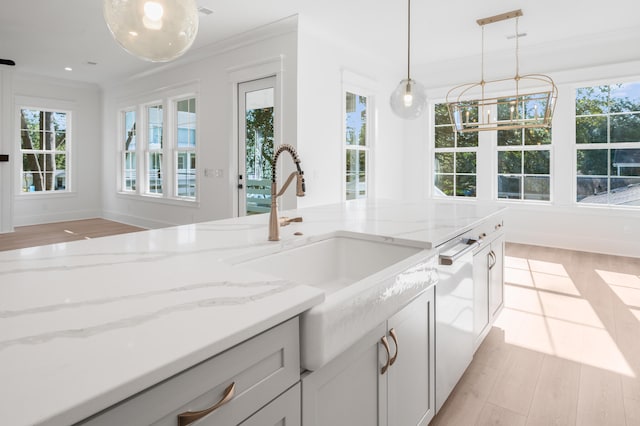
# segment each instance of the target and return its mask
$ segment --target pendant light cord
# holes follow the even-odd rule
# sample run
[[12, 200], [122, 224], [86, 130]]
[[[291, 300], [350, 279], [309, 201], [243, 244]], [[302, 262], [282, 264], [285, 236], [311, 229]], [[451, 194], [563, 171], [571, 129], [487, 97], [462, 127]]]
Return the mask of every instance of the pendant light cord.
[[411, 33], [410, 35], [411, 29], [411, 0], [408, 0], [408, 31], [407, 33], [408, 37], [407, 47], [408, 45], [407, 52], [407, 80], [410, 80], [410, 53]]

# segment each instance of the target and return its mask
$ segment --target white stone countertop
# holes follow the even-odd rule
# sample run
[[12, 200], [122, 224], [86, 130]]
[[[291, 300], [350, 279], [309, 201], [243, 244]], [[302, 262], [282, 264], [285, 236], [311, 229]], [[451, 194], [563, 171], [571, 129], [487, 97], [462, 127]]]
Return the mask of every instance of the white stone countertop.
[[283, 216], [303, 216], [303, 222], [281, 227], [281, 242], [267, 242], [269, 214], [160, 229], [83, 241], [0, 252], [0, 423], [14, 426], [35, 424], [66, 425], [79, 421], [309, 309], [324, 299], [322, 290], [263, 275], [232, 265], [233, 259], [264, 251], [273, 251], [336, 231], [354, 232], [423, 243], [426, 249], [434, 247], [470, 229], [488, 217], [501, 212], [502, 207], [444, 201], [404, 202], [381, 200], [365, 200], [283, 212]]

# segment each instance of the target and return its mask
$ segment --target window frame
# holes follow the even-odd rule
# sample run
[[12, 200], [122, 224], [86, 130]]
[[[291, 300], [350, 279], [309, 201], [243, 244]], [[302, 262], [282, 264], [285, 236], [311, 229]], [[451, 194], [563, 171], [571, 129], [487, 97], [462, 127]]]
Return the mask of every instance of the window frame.
[[[578, 194], [578, 178], [583, 177], [593, 177], [602, 178], [607, 180], [607, 194], [611, 194], [611, 180], [617, 176], [611, 174], [611, 151], [617, 149], [635, 149], [640, 150], [640, 140], [635, 142], [611, 142], [611, 132], [610, 117], [631, 114], [640, 114], [640, 110], [624, 112], [615, 112], [607, 111], [606, 113], [577, 115], [577, 98], [579, 89], [589, 88], [601, 86], [612, 86], [620, 84], [640, 84], [640, 76], [627, 78], [609, 78], [602, 80], [575, 83], [571, 85], [570, 91], [572, 95], [571, 113], [572, 149], [572, 186], [571, 201], [572, 205], [580, 209], [610, 209], [636, 211], [640, 209], [640, 205], [630, 205], [606, 203], [586, 203], [577, 200]], [[607, 140], [603, 142], [578, 143], [577, 138], [577, 119], [580, 117], [596, 117], [601, 116], [606, 117], [607, 121]], [[580, 150], [605, 150], [607, 159], [607, 175], [579, 175], [577, 155]], [[640, 176], [635, 177], [640, 180]]]
[[[341, 141], [340, 146], [341, 170], [340, 174], [341, 178], [341, 200], [346, 202], [355, 201], [361, 199], [368, 199], [375, 198], [375, 153], [376, 123], [375, 119], [376, 113], [376, 93], [374, 89], [376, 85], [375, 81], [361, 75], [348, 70], [342, 70], [341, 108]], [[357, 96], [365, 97], [367, 101], [366, 110], [366, 122], [365, 145], [348, 145], [346, 136], [347, 132], [346, 118], [347, 110], [346, 99], [347, 93], [351, 93]], [[364, 152], [365, 158], [365, 178], [366, 188], [364, 196], [351, 199], [347, 199], [346, 162], [347, 151], [354, 151], [357, 153]]]
[[[156, 91], [150, 94], [137, 96], [123, 100], [117, 110], [118, 114], [117, 147], [118, 168], [116, 192], [119, 197], [132, 197], [165, 204], [198, 207], [200, 202], [200, 192], [199, 187], [201, 182], [198, 169], [200, 121], [197, 115], [199, 100], [198, 83], [192, 83], [160, 91]], [[195, 192], [193, 197], [180, 196], [177, 186], [177, 153], [178, 149], [177, 132], [177, 102], [193, 98], [196, 106], [195, 135], [195, 147], [192, 151], [196, 162], [195, 177]], [[126, 133], [124, 115], [126, 111], [136, 111], [136, 150], [131, 152], [136, 152], [136, 177], [137, 185], [136, 190], [125, 190], [125, 155], [122, 135]], [[149, 142], [149, 116], [147, 107], [162, 106], [162, 149], [150, 149]], [[160, 153], [162, 157], [162, 193], [149, 192], [150, 166], [150, 153]]]
[[[63, 197], [75, 193], [74, 166], [73, 159], [74, 107], [74, 103], [67, 101], [61, 101], [43, 98], [21, 97], [15, 97], [15, 110], [16, 130], [14, 142], [15, 151], [15, 157], [19, 160], [15, 162], [14, 173], [17, 177], [14, 188], [15, 194], [19, 197]], [[53, 152], [54, 157], [63, 151], [51, 150], [22, 150], [22, 127], [21, 120], [22, 110], [26, 110], [45, 111], [55, 113], [62, 113], [66, 114], [65, 144], [65, 190], [58, 190], [24, 191], [22, 185], [24, 172], [23, 167], [23, 156], [25, 151], [32, 152], [40, 152], [44, 155]]]
[[[135, 107], [131, 107], [120, 110], [120, 124], [118, 127], [118, 131], [119, 137], [124, 137], [125, 139], [120, 141], [120, 149], [121, 153], [120, 158], [120, 180], [118, 184], [120, 191], [131, 194], [136, 193], [141, 184], [140, 180], [139, 165], [139, 146], [140, 142], [139, 131], [139, 122], [140, 115], [138, 109]], [[127, 151], [126, 146], [127, 134], [128, 130], [126, 124], [126, 115], [131, 112], [135, 113], [135, 149]], [[133, 172], [135, 177], [133, 189], [127, 189], [126, 183], [127, 181], [127, 171], [131, 169], [127, 169], [127, 153], [131, 153], [134, 154], [134, 164]]]
[[[432, 121], [430, 142], [431, 152], [430, 160], [432, 185], [430, 189], [435, 199], [453, 199], [474, 200], [478, 200], [478, 163], [480, 151], [480, 134], [478, 134], [478, 142], [476, 146], [466, 147], [458, 147], [458, 132], [456, 132], [452, 123], [444, 124], [436, 124], [436, 110], [439, 105], [446, 105], [446, 102], [433, 102], [431, 106], [430, 111]], [[470, 152], [475, 153], [475, 173], [465, 173], [457, 171], [457, 154]], [[436, 172], [436, 153], [454, 153], [453, 173], [440, 173]], [[475, 176], [475, 192], [473, 196], [457, 195], [457, 176]], [[436, 147], [436, 129], [450, 127], [453, 133], [454, 143], [453, 147]], [[436, 179], [437, 175], [451, 175], [453, 178], [453, 194], [449, 195], [436, 193]]]
[[[171, 147], [171, 166], [173, 177], [172, 194], [175, 198], [183, 200], [194, 201], [198, 199], [199, 192], [198, 159], [199, 134], [198, 99], [195, 94], [187, 94], [169, 99], [169, 103], [171, 110], [171, 118], [169, 121], [172, 131], [172, 137], [170, 141]], [[183, 101], [187, 101], [188, 106], [193, 99], [195, 119], [194, 123], [188, 123], [194, 125], [194, 141], [193, 146], [180, 147], [178, 142], [179, 138], [178, 133], [179, 129], [178, 110], [178, 104]], [[179, 194], [179, 157], [180, 153], [187, 153], [187, 160], [189, 164], [192, 155], [195, 162], [194, 177], [195, 189], [194, 187], [193, 196]], [[190, 164], [186, 169], [191, 169]]]

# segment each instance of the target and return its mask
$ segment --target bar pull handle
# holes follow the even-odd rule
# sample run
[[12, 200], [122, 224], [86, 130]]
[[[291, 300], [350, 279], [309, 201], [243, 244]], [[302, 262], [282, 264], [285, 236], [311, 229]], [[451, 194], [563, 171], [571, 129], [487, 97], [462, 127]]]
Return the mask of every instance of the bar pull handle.
[[235, 391], [235, 381], [225, 389], [223, 397], [219, 402], [207, 409], [193, 412], [189, 411], [182, 413], [178, 415], [178, 426], [187, 426], [196, 421], [206, 416], [216, 410], [230, 401], [234, 397]]
[[442, 254], [439, 255], [439, 263], [442, 265], [453, 265], [456, 260], [463, 256], [467, 253], [473, 250], [481, 244], [482, 240], [476, 240], [470, 239], [465, 241], [462, 249], [452, 255], [448, 255]]
[[395, 353], [391, 359], [389, 363], [390, 366], [394, 364], [398, 356], [398, 341], [397, 336], [395, 331], [392, 327], [389, 331], [389, 333], [391, 336], [394, 342], [395, 346]]
[[381, 339], [381, 342], [385, 349], [386, 350], [387, 358], [386, 364], [381, 368], [381, 375], [384, 375], [390, 365], [390, 348], [385, 334]]
[[490, 270], [495, 266], [497, 262], [497, 258], [495, 253], [492, 249], [489, 254], [490, 259], [489, 262], [489, 268]]

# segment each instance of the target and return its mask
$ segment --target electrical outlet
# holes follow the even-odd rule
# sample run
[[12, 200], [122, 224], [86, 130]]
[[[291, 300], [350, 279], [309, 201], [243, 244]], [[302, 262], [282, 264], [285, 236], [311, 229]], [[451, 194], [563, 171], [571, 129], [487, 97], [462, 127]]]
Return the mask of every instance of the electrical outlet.
[[223, 176], [223, 169], [216, 169], [215, 172], [215, 177], [218, 178], [222, 178]]

